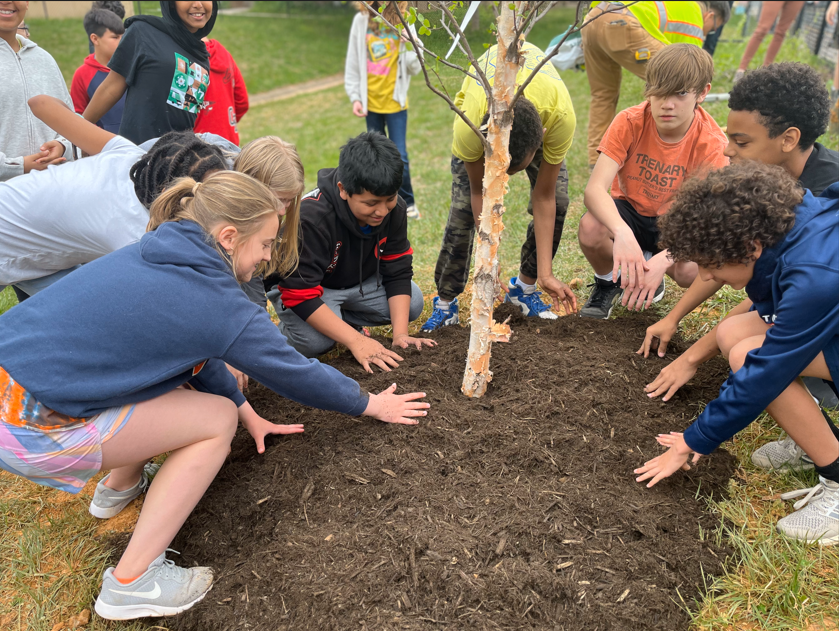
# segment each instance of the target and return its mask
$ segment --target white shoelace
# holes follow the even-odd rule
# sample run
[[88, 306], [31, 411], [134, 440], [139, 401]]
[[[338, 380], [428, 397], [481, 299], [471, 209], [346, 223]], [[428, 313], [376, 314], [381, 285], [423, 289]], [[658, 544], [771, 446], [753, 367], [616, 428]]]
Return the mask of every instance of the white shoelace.
[[785, 493], [781, 494], [780, 498], [783, 500], [789, 500], [804, 496], [801, 500], [797, 501], [793, 506], [794, 510], [799, 510], [815, 499], [820, 499], [827, 489], [823, 478], [819, 475], [819, 483], [813, 487]]

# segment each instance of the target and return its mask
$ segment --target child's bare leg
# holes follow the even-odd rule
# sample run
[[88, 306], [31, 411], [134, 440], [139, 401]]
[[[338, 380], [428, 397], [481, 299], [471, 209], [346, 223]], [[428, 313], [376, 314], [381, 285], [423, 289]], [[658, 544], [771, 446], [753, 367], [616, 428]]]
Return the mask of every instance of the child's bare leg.
[[[818, 467], [825, 467], [835, 462], [839, 456], [839, 443], [822, 415], [818, 406], [799, 378], [797, 379], [766, 408], [767, 412], [786, 433], [799, 445]], [[747, 353], [752, 350], [761, 347], [765, 338], [765, 333], [743, 339], [732, 347], [729, 353], [729, 362], [734, 373], [744, 366]], [[821, 354], [802, 372], [802, 376], [810, 376], [831, 379], [823, 354]]]
[[676, 262], [668, 268], [666, 273], [682, 288], [686, 288], [690, 287], [696, 278], [698, 271], [698, 265], [693, 262]]
[[127, 425], [114, 437], [103, 445], [103, 469], [115, 470], [127, 475], [133, 472], [135, 482], [143, 465], [148, 459], [165, 452], [171, 452], [151, 484], [138, 522], [128, 546], [115, 570], [115, 574], [122, 579], [134, 578], [145, 572], [151, 562], [165, 550], [212, 481], [226, 458], [237, 424], [237, 411], [234, 403], [225, 398], [183, 389], [177, 389], [160, 397], [137, 405]]
[[765, 334], [771, 325], [764, 322], [756, 311], [726, 317], [717, 327], [716, 337], [718, 346], [722, 355], [727, 359], [735, 345], [748, 338]]
[[578, 231], [578, 239], [582, 251], [596, 273], [603, 275], [609, 274], [613, 268], [613, 238], [609, 229], [591, 214], [587, 212], [581, 218]]

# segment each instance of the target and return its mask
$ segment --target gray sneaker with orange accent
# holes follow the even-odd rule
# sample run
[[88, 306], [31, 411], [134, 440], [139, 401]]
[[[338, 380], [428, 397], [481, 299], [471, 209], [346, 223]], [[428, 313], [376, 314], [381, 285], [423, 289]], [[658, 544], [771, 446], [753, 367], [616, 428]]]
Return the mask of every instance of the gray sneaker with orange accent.
[[102, 588], [94, 607], [97, 614], [103, 618], [110, 620], [126, 620], [147, 617], [162, 617], [175, 615], [190, 608], [205, 597], [212, 587], [213, 575], [211, 569], [206, 567], [183, 568], [176, 566], [174, 562], [166, 559], [164, 552], [152, 562], [147, 571], [130, 583], [124, 584], [113, 575], [114, 568], [105, 569]]

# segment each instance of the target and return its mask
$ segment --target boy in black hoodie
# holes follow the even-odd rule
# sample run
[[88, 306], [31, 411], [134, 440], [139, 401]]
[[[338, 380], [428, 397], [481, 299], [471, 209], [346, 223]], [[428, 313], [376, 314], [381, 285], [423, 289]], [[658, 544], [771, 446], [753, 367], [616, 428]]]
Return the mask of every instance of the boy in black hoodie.
[[303, 197], [300, 209], [300, 264], [288, 277], [268, 279], [268, 295], [280, 318], [280, 329], [294, 348], [309, 358], [327, 352], [337, 341], [347, 346], [366, 371], [372, 372], [371, 363], [388, 371], [402, 360], [398, 354], [365, 335], [362, 327], [393, 324], [393, 348], [433, 346], [435, 341], [408, 336], [408, 323], [419, 317], [423, 307], [423, 295], [412, 279], [412, 249], [407, 237], [406, 203], [397, 195], [402, 181], [403, 162], [395, 143], [378, 133], [362, 133], [341, 148], [338, 168], [319, 170], [317, 188]]

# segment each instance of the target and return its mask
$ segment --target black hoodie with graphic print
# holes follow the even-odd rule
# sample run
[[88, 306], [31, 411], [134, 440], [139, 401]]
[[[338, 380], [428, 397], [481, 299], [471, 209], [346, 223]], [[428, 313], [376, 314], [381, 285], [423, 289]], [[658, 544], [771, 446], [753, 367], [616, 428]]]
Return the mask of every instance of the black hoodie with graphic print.
[[334, 289], [360, 288], [362, 282], [378, 273], [388, 298], [400, 295], [411, 295], [412, 265], [413, 250], [407, 237], [406, 202], [398, 196], [396, 205], [379, 226], [373, 226], [369, 234], [363, 232], [347, 203], [339, 195], [337, 169], [323, 169], [318, 172], [318, 187], [303, 197], [300, 211], [300, 262], [298, 268], [285, 278], [269, 278], [267, 284], [279, 286], [284, 307], [291, 309], [304, 321], [323, 304], [323, 288]]

